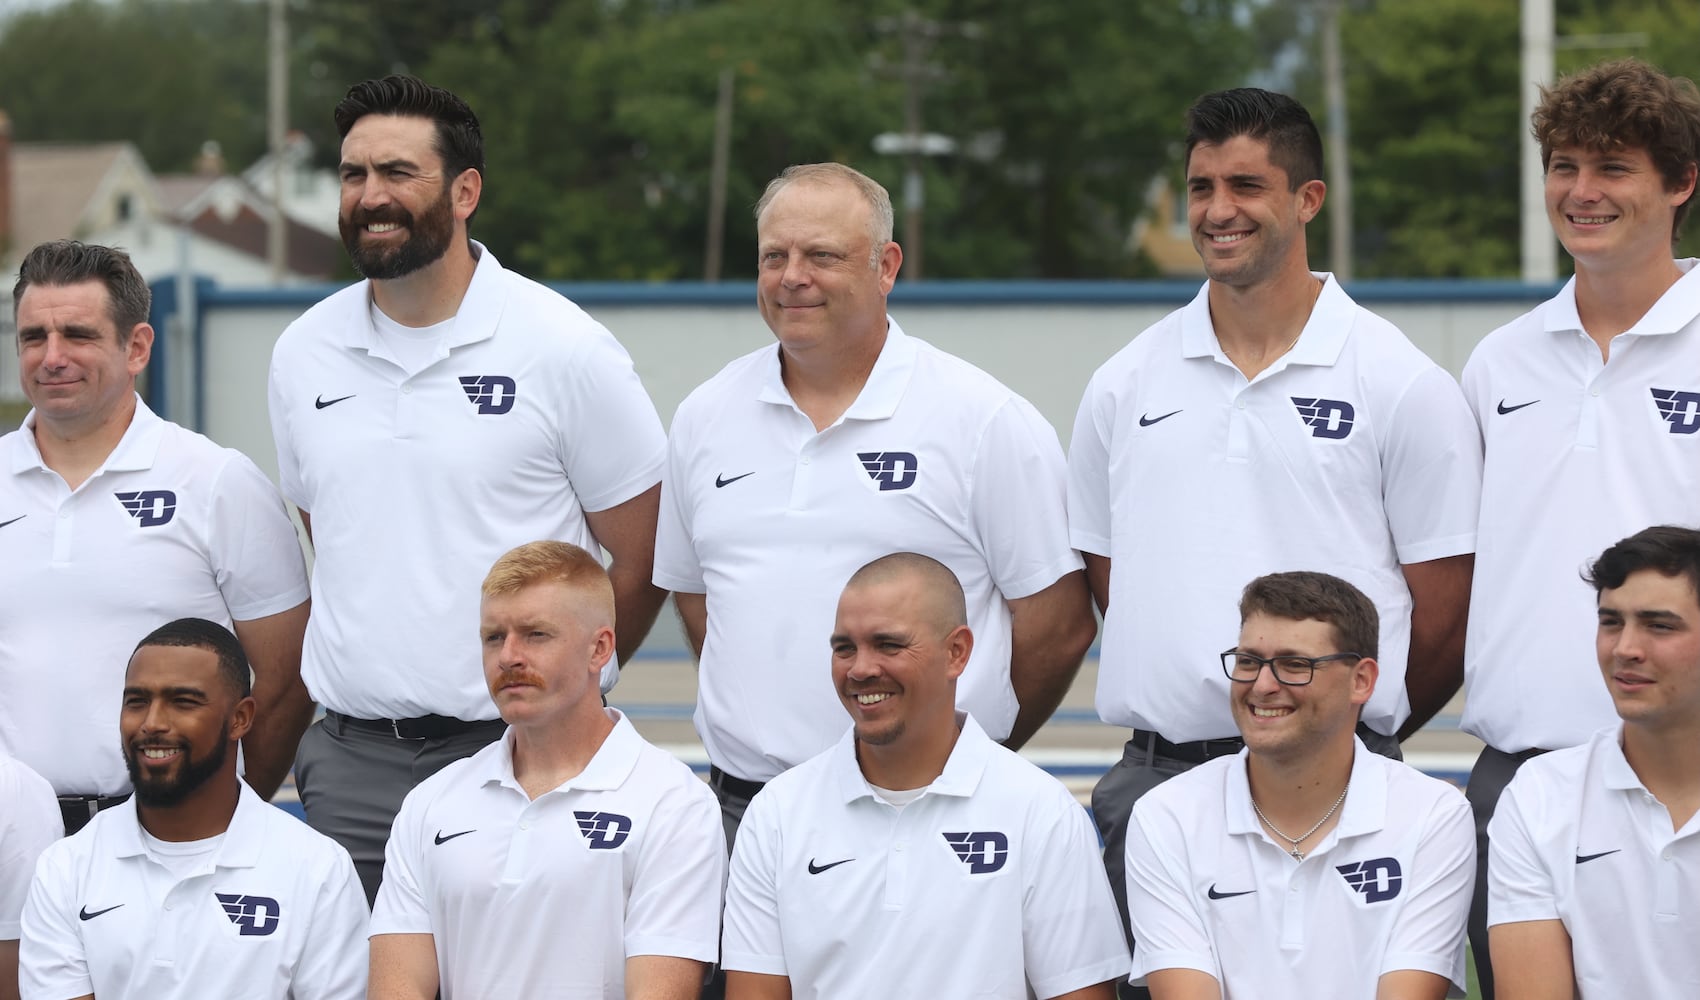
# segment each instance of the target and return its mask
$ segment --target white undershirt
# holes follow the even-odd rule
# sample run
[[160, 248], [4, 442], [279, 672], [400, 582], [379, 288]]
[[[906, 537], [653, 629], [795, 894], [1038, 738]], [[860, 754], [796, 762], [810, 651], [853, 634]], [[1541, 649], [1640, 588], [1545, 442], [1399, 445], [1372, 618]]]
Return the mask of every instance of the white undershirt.
[[870, 783], [869, 787], [873, 790], [880, 799], [891, 805], [900, 809], [917, 800], [930, 788], [930, 784], [913, 789], [901, 790], [893, 790], [875, 786]]
[[158, 839], [143, 829], [141, 833], [143, 843], [151, 859], [165, 868], [177, 879], [181, 880], [208, 869], [224, 838], [224, 832], [206, 839], [184, 842], [171, 842]]
[[388, 316], [372, 301], [369, 306], [372, 321], [379, 338], [399, 366], [411, 376], [423, 370], [447, 354], [441, 349], [444, 341], [453, 328], [456, 320], [454, 316], [431, 326], [419, 328], [402, 325]]

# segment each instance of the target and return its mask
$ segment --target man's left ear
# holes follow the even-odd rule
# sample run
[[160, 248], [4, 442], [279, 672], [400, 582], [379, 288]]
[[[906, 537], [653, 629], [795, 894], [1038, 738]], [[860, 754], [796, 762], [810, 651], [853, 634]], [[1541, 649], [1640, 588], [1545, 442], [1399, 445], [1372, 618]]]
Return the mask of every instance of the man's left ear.
[[955, 627], [945, 638], [945, 646], [948, 656], [948, 676], [953, 680], [957, 679], [964, 671], [971, 656], [974, 639], [971, 631], [966, 625]]
[[1364, 658], [1354, 665], [1352, 675], [1352, 703], [1360, 706], [1366, 704], [1373, 695], [1379, 675], [1379, 664], [1372, 658]]
[[481, 197], [482, 185], [482, 175], [476, 168], [468, 168], [452, 181], [452, 201], [455, 218], [461, 221], [468, 219], [477, 209]]
[[232, 711], [230, 730], [232, 739], [240, 740], [251, 730], [257, 711], [257, 703], [252, 696], [246, 696], [238, 701]]
[[1299, 198], [1299, 215], [1300, 221], [1307, 224], [1318, 215], [1324, 203], [1326, 195], [1326, 184], [1320, 179], [1308, 181], [1301, 185], [1298, 192]]

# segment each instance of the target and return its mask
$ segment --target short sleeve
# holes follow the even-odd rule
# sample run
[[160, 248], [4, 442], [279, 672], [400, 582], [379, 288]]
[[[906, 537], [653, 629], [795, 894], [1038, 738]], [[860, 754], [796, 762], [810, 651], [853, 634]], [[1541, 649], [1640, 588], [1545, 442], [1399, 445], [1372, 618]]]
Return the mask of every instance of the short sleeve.
[[1195, 907], [1196, 894], [1188, 892], [1184, 837], [1167, 815], [1152, 807], [1150, 798], [1142, 798], [1134, 804], [1127, 831], [1125, 860], [1129, 914], [1134, 942], [1131, 980], [1139, 984], [1150, 972], [1172, 968], [1194, 969], [1221, 980], [1220, 964], [1213, 948], [1203, 915]]
[[42, 854], [22, 912], [19, 952], [19, 984], [23, 1000], [59, 1000], [93, 994], [94, 988], [81, 934], [78, 928], [75, 875], [70, 851], [59, 848], [67, 842], [62, 841]]
[[371, 935], [388, 934], [433, 934], [428, 906], [420, 880], [421, 857], [419, 853], [425, 836], [421, 824], [423, 808], [420, 790], [416, 787], [405, 799], [394, 821], [386, 846], [382, 881], [373, 906], [369, 931]]
[[664, 797], [654, 812], [633, 877], [626, 908], [625, 956], [654, 955], [714, 962], [717, 956], [723, 893], [728, 869], [724, 828], [717, 799], [707, 787], [688, 773], [680, 779], [691, 783]]
[[309, 590], [301, 544], [277, 490], [252, 461], [238, 452], [226, 451], [227, 460], [216, 481], [211, 502], [208, 530], [209, 557], [220, 590], [233, 621], [251, 621], [294, 608], [308, 599]]
[[570, 383], [560, 388], [557, 432], [562, 466], [584, 510], [595, 513], [615, 507], [650, 489], [661, 480], [666, 444], [659, 417], [625, 349], [605, 328], [586, 319], [589, 325], [565, 375]]
[[1099, 387], [1099, 376], [1095, 375], [1089, 383], [1077, 413], [1067, 459], [1067, 514], [1071, 545], [1083, 552], [1107, 556], [1111, 554], [1111, 493], [1109, 481], [1110, 442], [1112, 427], [1109, 398]]
[[279, 482], [282, 493], [289, 501], [310, 514], [313, 508], [313, 501], [307, 494], [301, 476], [297, 453], [290, 427], [286, 397], [279, 358], [279, 349], [275, 349], [268, 379], [268, 407], [279, 472]]
[[1395, 407], [1384, 445], [1384, 505], [1399, 562], [1408, 565], [1473, 552], [1479, 510], [1482, 468], [1480, 432], [1456, 382], [1445, 370], [1431, 366], [1418, 375]]
[[1405, 970], [1427, 972], [1450, 979], [1458, 988], [1460, 997], [1465, 987], [1465, 931], [1474, 887], [1476, 850], [1473, 814], [1462, 795], [1448, 788], [1443, 799], [1429, 810], [1429, 826], [1416, 848], [1411, 871], [1404, 875], [1404, 892], [1408, 894], [1389, 937], [1379, 975]]
[[1129, 973], [1129, 955], [1095, 833], [1084, 811], [1065, 792], [1058, 797], [1056, 813], [1034, 839], [1027, 856], [1037, 858], [1028, 875], [1023, 912], [1023, 938], [1028, 979], [1037, 997], [1055, 997], [1102, 982], [1121, 980]]
[[1069, 542], [1066, 494], [1066, 467], [1055, 431], [1031, 405], [1018, 397], [1012, 397], [994, 412], [981, 435], [974, 466], [970, 512], [979, 550], [984, 554], [990, 575], [1007, 601], [1035, 595], [1083, 564]]
[[706, 593], [701, 564], [695, 548], [693, 534], [693, 499], [688, 485], [689, 448], [686, 442], [690, 421], [690, 405], [688, 399], [675, 416], [667, 447], [667, 459], [663, 477], [655, 550], [653, 584], [673, 592]]
[[771, 793], [756, 794], [739, 828], [732, 856], [724, 919], [722, 966], [727, 970], [779, 976], [788, 975], [780, 929], [778, 887], [779, 858], [782, 845], [776, 809], [771, 808]]
[[45, 849], [63, 836], [63, 825], [56, 797], [48, 782], [16, 761], [0, 758], [0, 940], [17, 940], [20, 936], [20, 917], [38, 859]]
[[1488, 925], [1561, 919], [1557, 887], [1548, 866], [1543, 862], [1535, 832], [1544, 828], [1540, 814], [1534, 807], [1540, 799], [1531, 769], [1523, 769], [1510, 783], [1502, 794], [1489, 825]]
[[320, 888], [307, 936], [292, 983], [292, 995], [330, 1000], [362, 1000], [366, 995], [369, 951], [367, 947], [368, 911], [364, 892], [353, 863], [344, 849], [333, 843], [326, 843], [325, 849], [335, 854]]

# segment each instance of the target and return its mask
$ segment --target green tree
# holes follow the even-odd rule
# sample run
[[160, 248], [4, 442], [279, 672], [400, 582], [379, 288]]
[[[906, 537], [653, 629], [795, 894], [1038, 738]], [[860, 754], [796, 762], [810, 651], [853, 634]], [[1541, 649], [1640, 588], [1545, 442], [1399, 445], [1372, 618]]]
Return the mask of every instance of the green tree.
[[20, 13], [0, 25], [0, 106], [12, 117], [16, 142], [132, 141], [155, 171], [187, 170], [206, 140], [217, 140], [232, 163], [240, 165], [264, 151], [266, 142], [263, 114], [265, 90], [265, 8], [226, 0], [183, 0], [167, 3], [126, 0], [116, 4], [76, 0], [63, 5]]
[[1392, 1], [1346, 15], [1342, 25], [1350, 122], [1357, 276], [1479, 277], [1516, 275], [1520, 264], [1519, 194], [1520, 140], [1527, 123], [1520, 123], [1518, 0], [1428, 0], [1424, 4]]

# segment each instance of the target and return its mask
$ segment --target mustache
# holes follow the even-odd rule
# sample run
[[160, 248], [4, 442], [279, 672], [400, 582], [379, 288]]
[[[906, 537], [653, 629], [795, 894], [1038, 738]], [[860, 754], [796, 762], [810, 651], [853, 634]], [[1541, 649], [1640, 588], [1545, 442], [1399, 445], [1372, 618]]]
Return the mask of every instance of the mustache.
[[534, 671], [524, 668], [518, 668], [510, 670], [505, 670], [498, 675], [491, 684], [492, 691], [511, 684], [527, 684], [541, 688], [546, 686], [543, 678]]
[[410, 228], [414, 222], [414, 215], [406, 209], [398, 205], [391, 204], [374, 209], [367, 209], [356, 206], [350, 214], [349, 221], [352, 225], [359, 227], [374, 223], [395, 223]]

